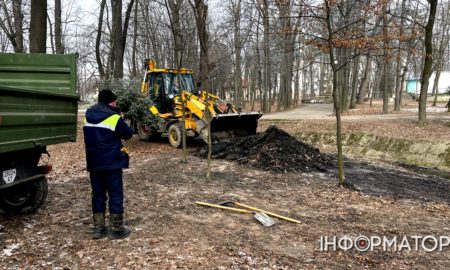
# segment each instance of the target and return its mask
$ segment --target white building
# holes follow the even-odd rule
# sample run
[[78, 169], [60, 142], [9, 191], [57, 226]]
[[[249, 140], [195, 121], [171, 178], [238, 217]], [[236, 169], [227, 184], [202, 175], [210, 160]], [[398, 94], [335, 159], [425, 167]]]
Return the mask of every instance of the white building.
[[[450, 90], [450, 71], [442, 71], [439, 78], [438, 89], [438, 93], [441, 93], [439, 94], [445, 93]], [[417, 95], [420, 93], [420, 89], [421, 85], [420, 82], [420, 78], [412, 78], [407, 80], [407, 84], [406, 88], [407, 92], [413, 94], [413, 93]], [[436, 75], [434, 72], [430, 77], [429, 84], [428, 93], [431, 94], [433, 89], [434, 82]]]

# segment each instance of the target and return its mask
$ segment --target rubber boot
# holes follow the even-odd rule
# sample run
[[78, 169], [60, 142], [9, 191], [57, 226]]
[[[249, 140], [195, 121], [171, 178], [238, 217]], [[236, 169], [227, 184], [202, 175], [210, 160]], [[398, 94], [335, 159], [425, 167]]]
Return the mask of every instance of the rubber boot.
[[101, 213], [95, 213], [93, 214], [94, 228], [92, 234], [93, 239], [100, 239], [107, 236], [107, 228], [105, 225], [105, 213], [103, 212]]
[[110, 240], [122, 239], [128, 237], [130, 234], [131, 230], [123, 225], [123, 214], [110, 214], [111, 228], [109, 236]]

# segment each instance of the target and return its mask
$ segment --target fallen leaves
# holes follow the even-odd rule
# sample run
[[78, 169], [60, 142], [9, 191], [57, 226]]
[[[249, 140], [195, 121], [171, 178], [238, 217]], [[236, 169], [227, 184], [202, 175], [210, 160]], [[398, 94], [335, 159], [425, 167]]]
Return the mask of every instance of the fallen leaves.
[[[421, 194], [427, 190], [422, 188], [414, 197], [404, 200], [382, 195], [338, 189], [334, 177], [323, 173], [295, 174], [278, 174], [246, 168], [230, 162], [214, 160], [212, 164], [212, 179], [208, 181], [205, 174], [206, 161], [190, 156], [187, 164], [180, 164], [181, 151], [171, 147], [164, 141], [147, 143], [134, 140], [127, 146], [131, 151], [131, 168], [124, 173], [125, 185], [125, 223], [132, 228], [131, 238], [114, 242], [107, 239], [97, 241], [90, 239], [91, 221], [89, 176], [85, 171], [83, 137], [79, 132], [78, 142], [52, 146], [49, 149], [55, 169], [51, 176], [49, 197], [47, 203], [33, 215], [0, 218], [4, 229], [0, 229], [0, 268], [11, 269], [193, 269], [255, 269], [346, 268], [350, 263], [352, 268], [385, 268], [408, 269], [412, 266], [423, 269], [436, 268], [433, 261], [450, 261], [448, 252], [425, 254], [330, 252], [318, 252], [320, 235], [368, 234], [403, 234], [410, 235], [431, 232], [449, 235], [450, 208], [446, 203], [433, 201], [435, 195]], [[209, 209], [197, 208], [193, 203], [199, 199], [210, 201], [234, 199], [301, 219], [305, 224], [296, 226], [287, 222], [280, 222], [273, 228], [265, 228], [247, 216], [220, 212]], [[300, 121], [286, 124], [288, 130], [294, 132], [316, 129], [332, 130], [330, 123]], [[372, 180], [378, 192], [386, 192], [385, 179]], [[349, 125], [350, 130], [369, 129], [370, 123]], [[426, 195], [432, 200], [424, 202], [418, 196]], [[396, 129], [402, 127], [399, 123], [389, 128]], [[394, 177], [400, 173], [393, 171], [389, 177]], [[423, 182], [427, 179], [416, 178]]]

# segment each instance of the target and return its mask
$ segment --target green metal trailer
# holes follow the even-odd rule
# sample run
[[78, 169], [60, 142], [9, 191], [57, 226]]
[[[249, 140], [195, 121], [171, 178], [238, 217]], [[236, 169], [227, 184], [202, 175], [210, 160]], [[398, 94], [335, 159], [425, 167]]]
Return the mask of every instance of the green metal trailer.
[[38, 164], [42, 154], [47, 154], [47, 145], [76, 141], [76, 133], [78, 96], [76, 92], [76, 64], [77, 54], [61, 55], [33, 54], [0, 54], [0, 213], [4, 214], [33, 212], [45, 202], [48, 190], [45, 174], [51, 170], [51, 165], [47, 164], [40, 166]]

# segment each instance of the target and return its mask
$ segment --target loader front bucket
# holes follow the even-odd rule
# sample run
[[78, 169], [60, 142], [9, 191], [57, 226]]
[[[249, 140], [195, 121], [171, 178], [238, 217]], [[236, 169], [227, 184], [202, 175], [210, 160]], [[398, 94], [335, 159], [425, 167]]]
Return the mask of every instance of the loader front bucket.
[[247, 113], [238, 113], [222, 114], [218, 114], [212, 118], [211, 123], [211, 128], [212, 138], [217, 140], [240, 136], [252, 135], [256, 134], [257, 124], [258, 126], [258, 120], [262, 115], [262, 113], [256, 112], [251, 112]]

